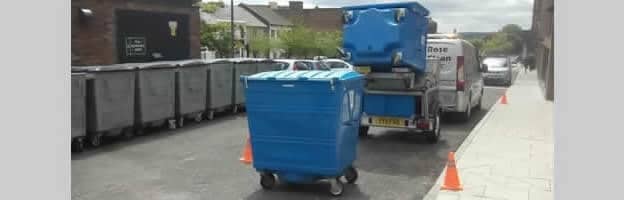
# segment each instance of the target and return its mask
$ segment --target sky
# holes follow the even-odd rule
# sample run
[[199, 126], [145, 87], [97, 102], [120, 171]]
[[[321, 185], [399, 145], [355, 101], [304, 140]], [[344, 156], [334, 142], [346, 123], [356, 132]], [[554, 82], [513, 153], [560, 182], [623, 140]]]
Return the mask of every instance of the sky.
[[[438, 32], [451, 32], [455, 29], [459, 32], [493, 32], [499, 30], [504, 24], [518, 24], [524, 29], [530, 29], [532, 14], [533, 0], [416, 0], [430, 11], [431, 17], [438, 22]], [[304, 8], [322, 7], [340, 7], [348, 5], [368, 4], [372, 3], [395, 2], [405, 2], [405, 0], [299, 0], [304, 2]], [[235, 4], [243, 3], [268, 5], [269, 0], [234, 0]], [[280, 5], [287, 6], [289, 0], [271, 0], [276, 2]], [[230, 0], [224, 0], [226, 4], [229, 4]], [[202, 0], [205, 1], [216, 1], [214, 0]]]

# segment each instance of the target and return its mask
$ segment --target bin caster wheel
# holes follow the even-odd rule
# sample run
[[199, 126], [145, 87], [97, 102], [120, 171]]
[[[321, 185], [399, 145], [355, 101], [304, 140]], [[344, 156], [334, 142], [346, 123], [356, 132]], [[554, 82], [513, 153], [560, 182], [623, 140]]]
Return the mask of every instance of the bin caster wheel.
[[270, 173], [261, 173], [260, 177], [261, 175], [260, 183], [263, 189], [268, 190], [273, 189], [276, 185], [276, 179], [274, 175]]
[[175, 129], [176, 129], [176, 120], [169, 120], [168, 123], [168, 129], [172, 130]]
[[134, 130], [128, 129], [124, 129], [122, 132], [122, 137], [124, 140], [128, 140], [132, 138], [134, 136], [133, 131]]
[[202, 115], [202, 113], [198, 114], [197, 114], [194, 119], [195, 122], [201, 122], [203, 118]]
[[84, 142], [82, 138], [78, 138], [73, 141], [72, 142], [72, 151], [78, 153], [83, 152], [84, 150]]
[[89, 140], [90, 140], [90, 144], [91, 146], [96, 147], [100, 146], [102, 141], [102, 135], [100, 134], [96, 134], [92, 136], [91, 136]]
[[352, 184], [356, 182], [359, 176], [357, 170], [352, 166], [348, 166], [344, 173], [345, 180], [346, 178], [347, 183]]
[[206, 119], [209, 120], [215, 119], [214, 118], [214, 111], [210, 111], [206, 116]]
[[360, 137], [364, 137], [368, 136], [368, 132], [370, 127], [368, 126], [360, 126], [359, 131], [359, 133], [358, 131]]
[[182, 117], [178, 119], [177, 122], [177, 127], [181, 127], [180, 128], [184, 126], [184, 117]]
[[235, 113], [233, 114], [238, 113], [239, 109], [239, 106], [237, 105], [235, 105], [232, 110], [232, 113]]
[[142, 128], [138, 127], [140, 128], [135, 128], [134, 131], [135, 131], [134, 134], [138, 136], [146, 135], [145, 134], [145, 130], [144, 132], [143, 128]]
[[343, 194], [344, 186], [342, 182], [339, 178], [335, 178], [330, 180], [330, 186], [329, 191], [332, 196], [339, 196]]

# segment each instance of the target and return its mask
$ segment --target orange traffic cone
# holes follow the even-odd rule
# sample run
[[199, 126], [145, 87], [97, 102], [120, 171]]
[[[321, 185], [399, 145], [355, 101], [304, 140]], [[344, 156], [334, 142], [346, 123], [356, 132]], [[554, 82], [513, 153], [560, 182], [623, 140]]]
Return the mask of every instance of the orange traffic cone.
[[463, 189], [459, 178], [458, 172], [456, 167], [455, 156], [454, 152], [449, 152], [448, 156], [447, 171], [446, 169], [445, 179], [441, 189], [446, 190], [456, 191], [460, 191]]
[[246, 144], [243, 150], [241, 158], [239, 159], [242, 163], [247, 164], [251, 164], [253, 161], [252, 151], [250, 143], [249, 138], [247, 138]]
[[504, 93], [501, 99], [501, 104], [508, 104], [507, 97], [506, 98], [506, 93]]

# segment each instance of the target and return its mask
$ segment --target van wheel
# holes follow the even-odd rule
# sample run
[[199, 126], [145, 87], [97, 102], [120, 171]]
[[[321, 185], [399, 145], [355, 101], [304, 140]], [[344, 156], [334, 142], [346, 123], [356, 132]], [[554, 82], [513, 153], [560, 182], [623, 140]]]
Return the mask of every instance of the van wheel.
[[482, 108], [482, 103], [484, 92], [482, 88], [481, 93], [481, 95], [480, 95], [478, 103], [475, 107], [479, 110], [483, 109]]
[[470, 98], [468, 102], [468, 106], [467, 106], [465, 111], [461, 113], [461, 120], [464, 121], [468, 121], [470, 120], [472, 107], [470, 101], [471, 103], [471, 99]]

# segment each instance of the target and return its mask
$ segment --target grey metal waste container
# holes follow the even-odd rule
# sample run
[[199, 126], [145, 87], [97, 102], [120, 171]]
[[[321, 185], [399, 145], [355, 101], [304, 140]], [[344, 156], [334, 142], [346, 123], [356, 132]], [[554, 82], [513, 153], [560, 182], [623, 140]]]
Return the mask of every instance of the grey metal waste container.
[[171, 62], [152, 62], [150, 63], [136, 63], [122, 64], [128, 66], [133, 66], [137, 68], [136, 91], [136, 110], [135, 115], [137, 133], [142, 134], [144, 128], [149, 127], [167, 126], [171, 129], [176, 129], [175, 118], [175, 87], [176, 65]]
[[72, 151], [77, 152], [81, 152], [84, 148], [84, 144], [86, 136], [86, 127], [87, 123], [86, 112], [86, 81], [88, 77], [86, 73], [71, 73], [71, 147]]
[[239, 108], [244, 107], [245, 100], [244, 91], [244, 87], [240, 80], [240, 76], [245, 75], [251, 75], [257, 73], [258, 69], [257, 68], [257, 61], [250, 59], [233, 59], [234, 67], [233, 88], [233, 112], [238, 112]]
[[196, 59], [191, 60], [184, 60], [175, 62], [178, 68], [176, 76], [176, 119], [179, 127], [183, 126], [185, 118], [193, 119], [197, 122], [201, 121], [206, 108], [208, 85], [208, 63], [204, 61]]
[[72, 67], [72, 72], [87, 72], [91, 77], [86, 83], [87, 107], [87, 137], [91, 146], [99, 146], [103, 136], [118, 136], [122, 134], [127, 135], [132, 134], [132, 128], [134, 124], [135, 94], [135, 71], [133, 67], [127, 66], [89, 66], [87, 67]]
[[233, 104], [232, 102], [233, 88], [233, 73], [234, 69], [233, 62], [227, 59], [221, 59], [212, 61], [209, 66], [208, 87], [208, 99], [207, 106], [206, 110], [208, 111], [207, 116], [208, 119], [213, 119], [215, 112], [220, 112], [225, 110], [230, 109]]

